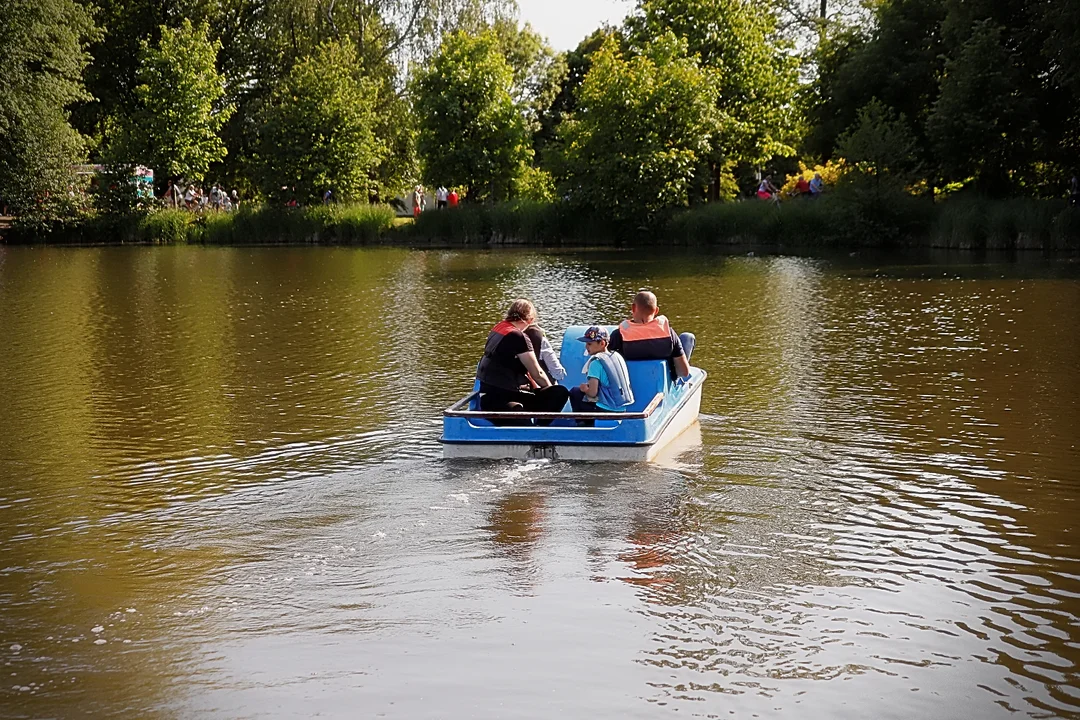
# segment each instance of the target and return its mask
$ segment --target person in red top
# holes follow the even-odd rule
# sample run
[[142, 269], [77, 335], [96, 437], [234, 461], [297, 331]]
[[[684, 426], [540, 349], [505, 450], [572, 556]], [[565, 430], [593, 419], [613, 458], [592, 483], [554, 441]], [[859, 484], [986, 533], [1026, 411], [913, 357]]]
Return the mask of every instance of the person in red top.
[[[569, 389], [552, 382], [540, 366], [533, 345], [524, 331], [536, 320], [536, 312], [531, 302], [519, 298], [511, 304], [504, 320], [494, 326], [489, 334], [485, 347], [484, 355], [477, 368], [477, 378], [480, 384], [480, 409], [487, 411], [546, 412], [561, 413], [569, 398]], [[551, 424], [549, 419], [536, 424]]]
[[447, 197], [449, 207], [457, 207], [459, 198], [457, 191], [456, 190], [451, 189]]
[[621, 354], [625, 360], [667, 359], [674, 377], [686, 377], [690, 375], [689, 357], [696, 343], [696, 337], [691, 333], [676, 334], [666, 317], [658, 314], [658, 303], [654, 293], [642, 289], [635, 295], [631, 308], [632, 317], [622, 322], [611, 334], [608, 349]]
[[810, 186], [808, 181], [800, 174], [795, 186], [795, 194], [799, 196], [810, 194]]

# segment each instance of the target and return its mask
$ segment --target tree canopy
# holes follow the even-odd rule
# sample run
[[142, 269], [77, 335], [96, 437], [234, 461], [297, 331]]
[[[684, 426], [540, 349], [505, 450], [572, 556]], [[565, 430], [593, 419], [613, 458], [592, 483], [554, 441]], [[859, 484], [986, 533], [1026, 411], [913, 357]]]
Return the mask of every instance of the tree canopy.
[[328, 41], [319, 46], [312, 57], [294, 66], [282, 85], [276, 89], [263, 109], [257, 159], [259, 185], [268, 197], [278, 199], [288, 196], [303, 202], [317, 201], [327, 189], [342, 200], [365, 200], [376, 191], [374, 173], [387, 148], [375, 135], [377, 92], [376, 83], [359, 75], [356, 49], [349, 40], [339, 42]]
[[112, 148], [113, 159], [122, 162], [137, 162], [153, 168], [161, 176], [201, 182], [212, 165], [225, 157], [227, 149], [219, 133], [233, 109], [221, 103], [225, 93], [224, 78], [217, 72], [215, 64], [220, 44], [208, 40], [208, 25], [194, 25], [186, 18], [178, 28], [161, 27], [158, 44], [142, 43], [135, 90], [136, 103], [133, 112], [119, 120], [123, 128]]
[[[518, 21], [514, 0], [9, 0], [0, 16], [0, 55], [8, 62], [0, 81], [0, 193], [19, 216], [56, 217], [73, 207], [73, 165], [83, 160], [149, 164], [162, 182], [171, 177], [220, 181], [277, 203], [284, 185], [309, 201], [331, 188], [337, 197], [386, 201], [419, 182], [456, 186], [474, 202], [558, 197], [637, 226], [682, 205], [752, 193], [760, 173], [780, 173], [858, 154], [860, 159], [834, 165], [896, 192], [1061, 196], [1080, 150], [1080, 11], [1075, 0], [835, 0], [638, 0], [622, 25], [598, 28], [570, 52], [556, 53], [533, 28]], [[881, 170], [883, 157], [899, 149], [911, 161], [901, 170]]]
[[643, 48], [642, 54], [626, 57], [614, 39], [608, 39], [592, 57], [591, 66], [577, 94], [577, 109], [562, 126], [559, 135], [563, 151], [560, 172], [560, 190], [576, 205], [607, 214], [620, 221], [642, 224], [669, 208], [686, 205], [720, 127], [716, 105], [719, 84], [714, 74], [699, 67], [697, 60], [686, 56], [686, 44], [669, 33]]
[[507, 199], [512, 195], [516, 181], [523, 176], [533, 154], [523, 115], [511, 95], [514, 79], [513, 69], [503, 56], [499, 38], [492, 30], [473, 36], [460, 32], [449, 34], [430, 65], [416, 73], [413, 89], [418, 129], [418, 147], [427, 183], [464, 187], [468, 199]]
[[69, 105], [88, 98], [81, 77], [90, 58], [85, 48], [96, 32], [88, 10], [71, 0], [9, 0], [0, 14], [0, 57], [4, 58], [4, 70], [0, 75], [0, 196], [14, 214], [30, 218], [47, 218], [60, 212], [68, 197], [74, 178], [71, 166], [82, 158], [84, 150], [83, 138], [69, 123]]

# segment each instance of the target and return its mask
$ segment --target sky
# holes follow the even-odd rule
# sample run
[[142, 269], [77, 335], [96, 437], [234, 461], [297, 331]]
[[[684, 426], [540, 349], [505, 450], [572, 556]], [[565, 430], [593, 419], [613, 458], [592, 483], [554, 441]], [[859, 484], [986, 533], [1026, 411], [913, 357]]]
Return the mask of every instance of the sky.
[[572, 50], [585, 37], [604, 23], [618, 25], [634, 6], [631, 0], [517, 0], [522, 23], [529, 22], [537, 32], [546, 37], [551, 46], [557, 51]]

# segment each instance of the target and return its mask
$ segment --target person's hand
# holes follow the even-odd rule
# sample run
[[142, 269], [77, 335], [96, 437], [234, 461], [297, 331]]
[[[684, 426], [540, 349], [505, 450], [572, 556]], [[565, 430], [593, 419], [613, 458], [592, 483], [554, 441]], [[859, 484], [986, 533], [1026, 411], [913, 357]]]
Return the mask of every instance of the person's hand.
[[583, 393], [588, 394], [589, 388], [588, 384], [587, 383], [583, 383], [578, 386], [578, 389]]

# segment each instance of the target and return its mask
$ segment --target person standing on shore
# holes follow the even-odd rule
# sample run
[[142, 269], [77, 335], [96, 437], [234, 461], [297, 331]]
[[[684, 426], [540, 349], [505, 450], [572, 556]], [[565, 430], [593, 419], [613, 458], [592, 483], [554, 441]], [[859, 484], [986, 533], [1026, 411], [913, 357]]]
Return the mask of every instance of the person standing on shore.
[[448, 190], [444, 186], [440, 186], [436, 191], [436, 195], [437, 209], [443, 209], [447, 207]]
[[1069, 202], [1072, 207], [1076, 207], [1080, 206], [1080, 178], [1074, 171], [1070, 183], [1070, 189]]
[[454, 190], [450, 190], [447, 196], [448, 206], [452, 208], [458, 206], [459, 198], [458, 193]]
[[413, 215], [415, 219], [423, 211], [423, 191], [421, 185], [417, 185], [414, 190], [413, 195]]

